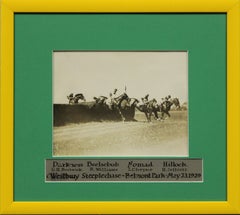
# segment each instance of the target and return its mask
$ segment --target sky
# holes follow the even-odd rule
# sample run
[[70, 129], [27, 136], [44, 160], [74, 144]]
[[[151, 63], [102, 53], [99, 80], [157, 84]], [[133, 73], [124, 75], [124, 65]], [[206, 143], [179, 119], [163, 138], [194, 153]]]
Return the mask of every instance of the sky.
[[123, 93], [126, 86], [126, 91], [129, 97], [140, 99], [149, 93], [149, 99], [155, 98], [159, 103], [162, 98], [168, 95], [179, 98], [181, 103], [188, 101], [188, 53], [183, 51], [181, 52], [150, 52], [113, 52], [77, 51], [69, 52], [65, 51], [61, 52], [57, 52], [53, 52], [53, 103], [68, 103], [67, 96], [71, 93], [83, 93], [87, 101], [92, 101], [94, 96], [108, 96], [116, 87], [119, 94]]

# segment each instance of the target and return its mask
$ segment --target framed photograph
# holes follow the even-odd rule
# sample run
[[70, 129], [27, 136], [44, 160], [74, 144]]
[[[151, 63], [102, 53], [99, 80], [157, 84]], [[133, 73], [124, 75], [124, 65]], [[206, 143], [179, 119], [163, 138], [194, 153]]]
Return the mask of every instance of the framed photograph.
[[112, 1], [108, 0], [96, 1], [56, 1], [2, 0], [1, 5], [1, 86], [0, 195], [0, 214], [195, 214], [240, 213], [240, 140], [239, 136], [240, 68], [240, 0], [198, 1], [181, 0], [173, 3], [165, 0], [155, 1]]

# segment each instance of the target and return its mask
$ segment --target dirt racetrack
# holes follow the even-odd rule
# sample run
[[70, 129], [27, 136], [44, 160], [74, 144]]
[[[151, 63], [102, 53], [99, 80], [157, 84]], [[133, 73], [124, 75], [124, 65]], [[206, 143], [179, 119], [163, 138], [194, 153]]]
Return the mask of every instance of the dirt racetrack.
[[144, 113], [136, 112], [135, 118], [137, 122], [93, 122], [74, 124], [70, 124], [63, 126], [53, 128], [53, 156], [188, 156], [188, 126], [187, 111], [170, 111], [171, 117], [163, 121], [159, 121], [152, 119], [151, 123], [147, 122]]

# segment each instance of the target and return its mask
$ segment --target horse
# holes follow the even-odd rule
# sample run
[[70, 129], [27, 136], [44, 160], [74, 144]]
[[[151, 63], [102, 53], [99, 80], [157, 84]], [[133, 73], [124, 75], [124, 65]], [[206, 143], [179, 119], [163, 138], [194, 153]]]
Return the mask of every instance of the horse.
[[100, 96], [98, 97], [93, 97], [94, 101], [93, 100], [93, 104], [91, 108], [91, 109], [95, 109], [98, 112], [105, 112], [109, 110], [109, 107], [106, 102], [108, 98], [104, 96]]
[[180, 103], [178, 98], [174, 98], [170, 101], [175, 105], [176, 109], [176, 110], [180, 110], [181, 106], [180, 108]]
[[129, 98], [127, 94], [125, 93], [124, 93], [119, 96], [115, 98], [113, 98], [111, 99], [111, 103], [109, 107], [112, 110], [117, 110], [117, 111], [121, 117], [121, 118], [124, 122], [125, 118], [123, 115], [122, 110], [124, 110], [126, 107], [128, 103]]
[[125, 93], [124, 93], [116, 98], [115, 97], [115, 102], [116, 108], [118, 111], [120, 115], [124, 121], [127, 120], [136, 121], [134, 120], [135, 112], [135, 108], [139, 102], [140, 101], [135, 98], [129, 98], [127, 94]]
[[129, 102], [129, 106], [132, 107], [136, 107], [139, 102], [139, 100], [135, 98], [130, 98], [128, 102]]
[[121, 103], [124, 101], [126, 104], [128, 102], [129, 98], [127, 94], [125, 93], [124, 93], [119, 96], [115, 98], [114, 99], [115, 103], [120, 107], [121, 107]]
[[100, 104], [101, 105], [106, 104], [106, 101], [108, 98], [104, 96], [100, 96], [98, 97], [93, 97], [94, 101], [95, 99], [96, 104]]
[[157, 111], [161, 112], [161, 119], [164, 119], [164, 114], [168, 115], [168, 117], [172, 117], [171, 116], [169, 112], [171, 108], [171, 107], [174, 103], [171, 101], [166, 101], [164, 102], [159, 105], [159, 110]]
[[164, 113], [165, 114], [169, 117], [171, 117], [170, 113], [169, 112], [172, 106], [172, 105], [176, 105], [175, 106], [177, 109], [178, 111], [180, 108], [180, 103], [178, 98], [174, 98], [172, 99], [164, 102], [159, 105], [159, 112], [161, 112], [161, 119], [165, 118], [164, 117]]
[[69, 104], [78, 104], [79, 102], [77, 101], [81, 100], [86, 101], [86, 100], [83, 94], [81, 93], [77, 94], [76, 93], [74, 97], [72, 92], [68, 97], [67, 95], [68, 101], [69, 99]]
[[137, 105], [139, 102], [139, 100], [135, 98], [129, 98], [127, 99], [123, 99], [119, 105], [121, 112], [125, 118], [125, 119], [129, 121], [129, 120], [132, 121], [137, 121], [134, 119], [135, 113], [135, 109]]
[[152, 113], [154, 113], [155, 118], [159, 120], [159, 119], [157, 111], [159, 110], [159, 105], [158, 107], [157, 100], [155, 99], [153, 99], [149, 101], [145, 104], [141, 104], [143, 105], [136, 106], [137, 109], [142, 112], [145, 113], [146, 119], [147, 117], [148, 122], [152, 121], [151, 120]]

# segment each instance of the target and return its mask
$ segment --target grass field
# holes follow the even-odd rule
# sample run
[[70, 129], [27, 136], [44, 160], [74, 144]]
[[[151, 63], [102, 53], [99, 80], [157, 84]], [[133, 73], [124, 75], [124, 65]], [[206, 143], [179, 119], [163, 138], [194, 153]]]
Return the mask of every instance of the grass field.
[[56, 156], [188, 156], [188, 126], [187, 111], [171, 111], [171, 117], [163, 121], [159, 121], [152, 119], [152, 122], [147, 122], [144, 114], [140, 112], [136, 112], [135, 118], [137, 122], [95, 122], [72, 124], [53, 128], [53, 155]]

